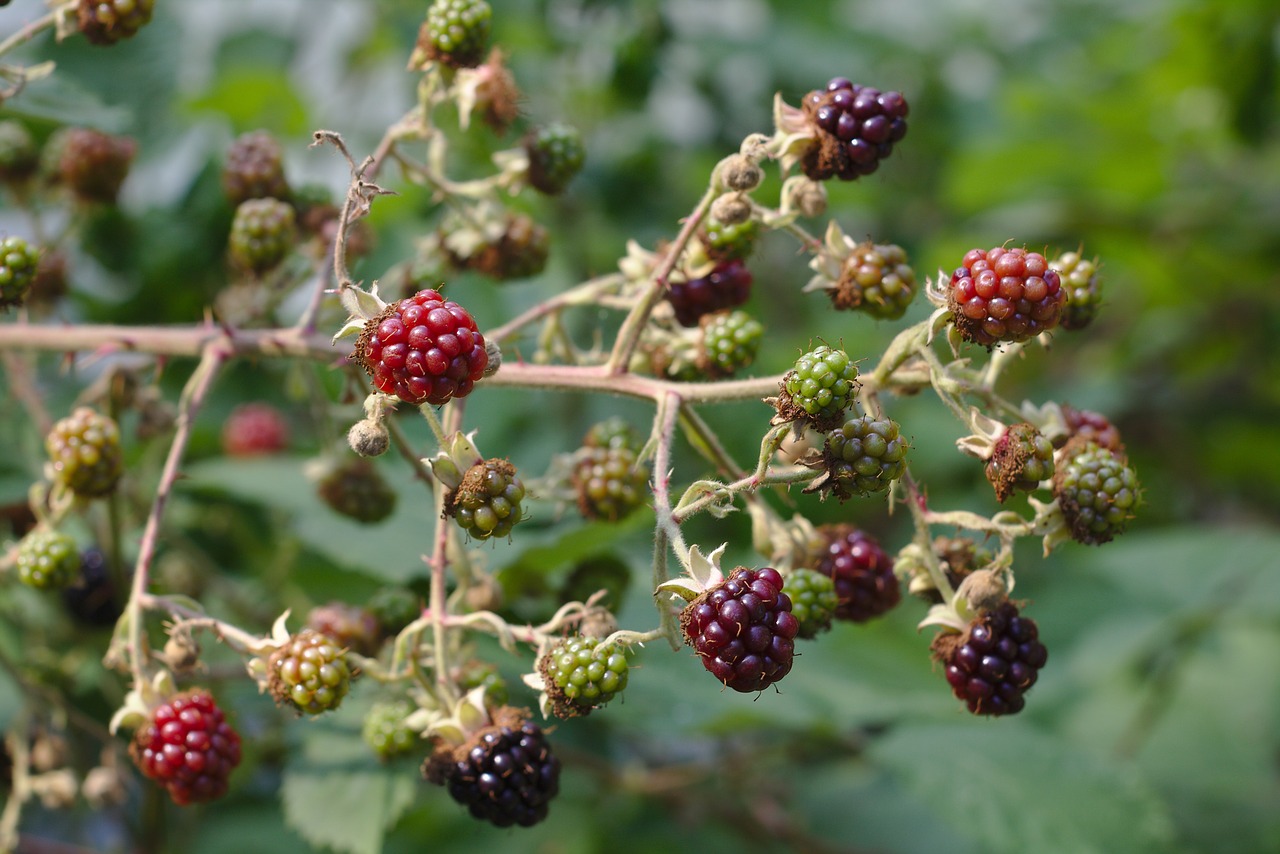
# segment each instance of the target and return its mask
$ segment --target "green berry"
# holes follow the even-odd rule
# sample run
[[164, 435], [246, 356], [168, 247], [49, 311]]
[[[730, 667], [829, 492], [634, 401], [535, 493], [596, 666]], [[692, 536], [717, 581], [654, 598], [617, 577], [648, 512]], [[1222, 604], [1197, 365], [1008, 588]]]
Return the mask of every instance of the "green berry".
[[1127, 464], [1123, 456], [1086, 439], [1078, 438], [1070, 440], [1062, 450], [1062, 460], [1053, 481], [1054, 492], [1073, 539], [1084, 544], [1096, 545], [1107, 542], [1125, 531], [1141, 501], [1140, 487], [1135, 472]]
[[336, 512], [365, 524], [381, 522], [394, 512], [397, 497], [370, 460], [356, 457], [336, 467], [318, 483], [318, 493], [322, 500]]
[[81, 560], [74, 538], [58, 531], [38, 528], [25, 536], [17, 546], [16, 567], [19, 579], [25, 584], [38, 589], [51, 589], [67, 587], [79, 577]]
[[997, 500], [1002, 503], [1016, 491], [1034, 491], [1043, 480], [1054, 477], [1053, 444], [1032, 425], [1026, 422], [1012, 425], [996, 442], [985, 468], [985, 474], [993, 486]]
[[738, 223], [728, 224], [709, 217], [699, 235], [708, 257], [717, 262], [746, 259], [751, 253], [762, 226], [758, 220], [750, 218]]
[[885, 491], [904, 473], [909, 446], [895, 420], [867, 415], [851, 416], [837, 429], [827, 434], [824, 453], [833, 488], [842, 499], [850, 494], [865, 496]]
[[313, 715], [337, 708], [349, 690], [352, 674], [342, 649], [337, 642], [322, 633], [309, 629], [302, 629], [271, 654], [268, 661], [268, 687], [278, 703], [291, 705], [301, 712]]
[[514, 467], [509, 461], [493, 458], [476, 464], [467, 471], [457, 489], [452, 493], [447, 511], [470, 536], [478, 540], [509, 536], [513, 528], [523, 517], [521, 503], [525, 495], [525, 488]]
[[423, 610], [421, 596], [404, 587], [384, 587], [375, 592], [366, 603], [366, 607], [375, 617], [384, 636], [396, 635], [421, 615]]
[[529, 131], [522, 143], [529, 159], [528, 179], [531, 186], [548, 195], [560, 194], [581, 170], [585, 160], [585, 151], [581, 136], [577, 129], [565, 124], [555, 123]]
[[0, 182], [11, 183], [20, 183], [35, 174], [39, 165], [39, 153], [31, 134], [22, 123], [12, 120], [0, 121]]
[[736, 310], [728, 312], [705, 316], [701, 321], [703, 337], [697, 364], [708, 378], [728, 377], [748, 367], [754, 362], [764, 338], [764, 326], [745, 312]]
[[77, 11], [77, 25], [90, 43], [98, 45], [110, 45], [133, 36], [151, 20], [155, 0], [79, 0]]
[[0, 239], [0, 309], [22, 304], [35, 281], [40, 258], [40, 251], [21, 237], [10, 236]]
[[832, 578], [815, 570], [807, 568], [797, 568], [785, 577], [783, 592], [790, 597], [792, 604], [792, 613], [799, 623], [798, 637], [811, 639], [820, 633], [828, 630], [839, 604], [839, 598]]
[[898, 319], [905, 313], [918, 289], [914, 271], [908, 264], [905, 251], [897, 245], [876, 245], [868, 241], [858, 245], [844, 263], [841, 276], [834, 289], [829, 292], [834, 306], [838, 309], [851, 309], [861, 311], [878, 319]]
[[376, 703], [365, 716], [361, 733], [365, 741], [381, 760], [386, 761], [412, 752], [417, 745], [419, 739], [416, 733], [405, 725], [404, 721], [414, 710], [414, 706], [406, 700]]
[[838, 418], [854, 401], [859, 387], [857, 367], [845, 351], [822, 345], [802, 356], [784, 379], [784, 386], [792, 404], [805, 415], [814, 420]]
[[637, 452], [641, 446], [640, 437], [634, 426], [621, 417], [615, 416], [593, 425], [588, 431], [583, 442], [586, 447], [603, 448], [628, 448]]
[[295, 211], [290, 204], [271, 197], [248, 199], [237, 207], [232, 224], [229, 242], [229, 250], [232, 261], [241, 268], [254, 273], [264, 273], [278, 266], [288, 254], [296, 239]]
[[600, 639], [575, 636], [562, 640], [542, 657], [538, 664], [554, 714], [563, 718], [585, 715], [607, 703], [627, 687], [629, 665], [624, 649], [612, 643], [603, 643]]
[[492, 14], [489, 4], [483, 0], [437, 0], [429, 8], [418, 38], [418, 50], [428, 58], [453, 68], [475, 67], [480, 64], [488, 47]]
[[626, 447], [584, 448], [572, 474], [572, 482], [577, 495], [579, 508], [587, 519], [602, 519], [616, 523], [644, 505], [648, 495], [649, 468], [639, 462], [635, 451]]
[[122, 453], [119, 438], [119, 431], [115, 421], [86, 407], [80, 407], [54, 425], [46, 439], [46, 448], [51, 462], [54, 480], [81, 497], [102, 497], [114, 491], [123, 471]]
[[1065, 252], [1049, 265], [1059, 273], [1067, 298], [1060, 323], [1067, 330], [1079, 330], [1088, 326], [1096, 316], [1101, 304], [1101, 299], [1097, 260], [1084, 259], [1079, 252]]

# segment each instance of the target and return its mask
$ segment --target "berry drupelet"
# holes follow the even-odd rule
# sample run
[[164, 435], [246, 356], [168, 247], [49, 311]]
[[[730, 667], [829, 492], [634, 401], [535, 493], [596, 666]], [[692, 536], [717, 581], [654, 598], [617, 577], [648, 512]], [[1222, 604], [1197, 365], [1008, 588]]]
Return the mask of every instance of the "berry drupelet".
[[1037, 681], [1039, 671], [1047, 662], [1047, 648], [1038, 640], [1038, 629], [1034, 621], [1020, 615], [1018, 607], [1011, 602], [1006, 602], [992, 611], [979, 613], [963, 633], [946, 632], [937, 636], [932, 643], [933, 657], [944, 665], [945, 676], [956, 697], [964, 701], [971, 712], [978, 715], [998, 716], [1017, 713], [1025, 707], [1024, 695]]
[[783, 591], [782, 576], [773, 568], [752, 569], [739, 567], [720, 583], [710, 588], [687, 605], [680, 614], [680, 621], [686, 640], [700, 657], [705, 668], [729, 688], [743, 693], [759, 691], [781, 680], [791, 670], [795, 639], [799, 631], [799, 622], [791, 612], [791, 600]]
[[947, 299], [954, 327], [964, 340], [989, 347], [1001, 343], [1026, 341], [1058, 325], [1066, 299], [1059, 274], [1050, 268], [1043, 255], [1020, 248], [995, 247], [989, 250], [972, 249], [964, 256], [962, 264], [951, 276]]
[[901, 597], [900, 584], [893, 570], [893, 560], [872, 536], [849, 524], [821, 525], [818, 530], [823, 541], [815, 569], [833, 580], [838, 602], [835, 618], [861, 623], [882, 615], [897, 605]]
[[179, 805], [216, 800], [226, 793], [230, 775], [241, 759], [240, 737], [226, 720], [223, 712], [206, 690], [194, 689], [172, 697], [155, 709], [149, 721], [136, 731], [129, 751], [135, 763], [146, 776], [164, 785], [173, 801]]

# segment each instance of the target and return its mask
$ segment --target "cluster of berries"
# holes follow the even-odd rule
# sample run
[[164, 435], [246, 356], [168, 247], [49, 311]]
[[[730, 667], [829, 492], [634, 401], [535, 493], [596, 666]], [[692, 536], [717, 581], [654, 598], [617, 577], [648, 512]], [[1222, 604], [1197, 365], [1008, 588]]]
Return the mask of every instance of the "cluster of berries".
[[570, 477], [580, 511], [586, 518], [617, 522], [646, 504], [648, 495], [649, 467], [639, 460], [640, 441], [633, 428], [622, 419], [614, 418], [601, 423], [589, 430], [579, 451]]

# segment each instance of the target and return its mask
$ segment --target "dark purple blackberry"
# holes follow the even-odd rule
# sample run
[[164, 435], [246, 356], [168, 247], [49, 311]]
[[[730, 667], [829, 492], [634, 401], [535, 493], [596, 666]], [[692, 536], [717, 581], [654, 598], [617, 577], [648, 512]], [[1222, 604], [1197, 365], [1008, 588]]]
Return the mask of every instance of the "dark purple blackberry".
[[115, 625], [122, 611], [122, 605], [109, 570], [106, 556], [99, 548], [88, 548], [81, 552], [79, 579], [62, 591], [64, 606], [74, 619], [87, 626], [102, 627]]
[[725, 580], [705, 592], [686, 606], [680, 618], [685, 637], [700, 657], [705, 668], [728, 687], [740, 692], [760, 691], [783, 678], [791, 670], [795, 638], [799, 630], [799, 622], [791, 612], [791, 600], [783, 591], [783, 578], [774, 568], [751, 569], [739, 567]]
[[893, 560], [872, 536], [849, 524], [821, 525], [818, 530], [824, 541], [815, 569], [834, 581], [839, 604], [835, 612], [835, 618], [861, 623], [888, 612], [900, 602], [901, 594], [899, 582], [893, 571]]
[[875, 172], [881, 160], [890, 156], [895, 143], [903, 138], [907, 130], [908, 105], [901, 93], [894, 91], [882, 92], [877, 89], [854, 84], [846, 78], [838, 77], [829, 81], [825, 91], [810, 92], [803, 104], [818, 132], [818, 142], [803, 160], [802, 165], [806, 175], [813, 180], [825, 180], [834, 176], [845, 181]]
[[736, 307], [746, 302], [751, 295], [752, 275], [739, 259], [718, 264], [707, 276], [688, 280], [671, 282], [667, 298], [674, 309], [677, 321], [685, 327], [696, 327], [703, 316], [710, 313]]
[[993, 716], [1015, 714], [1025, 707], [1024, 693], [1036, 683], [1039, 671], [1047, 662], [1047, 649], [1038, 639], [1038, 629], [1034, 621], [1020, 615], [1018, 607], [1009, 601], [992, 611], [979, 614], [963, 633], [944, 632], [934, 639], [932, 646], [934, 658], [944, 665], [946, 678], [957, 698], [964, 700], [972, 714]]

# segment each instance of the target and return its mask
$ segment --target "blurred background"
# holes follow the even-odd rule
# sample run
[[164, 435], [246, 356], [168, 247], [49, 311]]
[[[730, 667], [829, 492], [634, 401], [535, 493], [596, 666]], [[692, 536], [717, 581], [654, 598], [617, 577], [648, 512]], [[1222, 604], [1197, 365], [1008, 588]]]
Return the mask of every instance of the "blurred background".
[[[752, 131], [770, 132], [773, 93], [792, 103], [836, 75], [906, 95], [911, 131], [876, 175], [830, 187], [829, 214], [851, 235], [904, 246], [920, 279], [957, 266], [966, 249], [1013, 243], [1101, 258], [1105, 307], [1092, 327], [1027, 351], [1006, 376], [1006, 397], [1103, 411], [1120, 427], [1147, 500], [1129, 533], [1100, 549], [1070, 544], [1044, 560], [1037, 543], [1023, 543], [1014, 568], [1051, 658], [1020, 716], [992, 721], [968, 716], [929, 661], [923, 604], [911, 600], [871, 626], [842, 625], [808, 645], [780, 689], [754, 698], [721, 691], [690, 653], [654, 644], [641, 653], [624, 701], [553, 731], [566, 773], [549, 821], [531, 830], [501, 831], [472, 822], [442, 792], [419, 781], [414, 762], [379, 767], [360, 743], [361, 692], [325, 721], [290, 722], [214, 652], [214, 678], [252, 748], [225, 802], [177, 813], [134, 791], [123, 808], [30, 813], [23, 830], [96, 850], [123, 850], [140, 823], [183, 852], [344, 850], [358, 852], [489, 851], [1256, 852], [1280, 850], [1280, 184], [1280, 7], [1271, 0], [957, 0], [943, 5], [916, 0], [635, 0], [496, 0], [493, 30], [523, 93], [524, 124], [500, 139], [481, 126], [454, 135], [451, 170], [479, 175], [493, 151], [516, 146], [523, 125], [564, 119], [583, 131], [589, 161], [563, 199], [520, 202], [553, 232], [547, 271], [508, 285], [465, 275], [450, 283], [486, 328], [583, 278], [613, 270], [630, 237], [649, 247], [675, 234], [715, 164]], [[412, 103], [418, 75], [403, 70], [427, 4], [394, 0], [159, 0], [154, 21], [135, 38], [110, 49], [38, 39], [20, 56], [57, 59], [58, 71], [0, 109], [44, 136], [66, 123], [134, 136], [140, 151], [118, 207], [82, 221], [62, 321], [193, 323], [228, 281], [224, 257], [231, 211], [218, 186], [223, 151], [238, 133], [265, 127], [283, 142], [289, 176], [344, 190], [347, 167], [332, 150], [307, 148], [315, 128], [339, 131], [359, 158]], [[159, 580], [251, 629], [265, 631], [277, 607], [360, 599], [387, 582], [421, 585], [428, 501], [398, 461], [381, 461], [402, 495], [396, 515], [372, 529], [330, 515], [306, 484], [302, 465], [333, 442], [305, 401], [317, 382], [336, 396], [341, 383], [315, 367], [262, 362], [233, 368], [200, 420]], [[513, 619], [543, 619], [575, 564], [607, 554], [631, 568], [632, 582], [617, 589], [624, 628], [654, 625], [648, 578], [651, 513], [619, 526], [587, 525], [544, 507], [512, 541], [484, 549]], [[756, 373], [782, 372], [812, 340], [837, 342], [871, 365], [898, 329], [929, 314], [922, 298], [899, 323], [831, 312], [822, 295], [799, 293], [810, 274], [791, 237], [773, 233], [754, 254], [752, 310], [769, 328]], [[644, 425], [652, 413], [638, 402], [505, 390], [474, 395], [466, 413], [486, 449], [539, 473], [600, 417], [618, 412]], [[937, 508], [997, 509], [978, 464], [953, 448], [962, 428], [934, 398], [887, 402], [914, 444], [912, 468]], [[89, 643], [76, 660], [41, 663], [72, 703], [105, 721], [120, 679], [101, 672], [89, 635], [6, 589], [4, 609], [31, 607], [47, 628], [20, 638], [0, 627], [0, 643], [12, 654], [69, 639]], [[370, 281], [408, 259], [439, 217], [429, 195], [388, 170], [369, 222], [376, 242], [353, 272]], [[247, 398], [274, 401], [294, 425], [291, 453], [249, 464], [219, 453], [220, 420]], [[0, 500], [20, 503], [38, 469], [40, 436], [9, 402], [0, 418]], [[871, 500], [838, 504], [794, 495], [793, 507], [816, 522], [855, 521], [894, 552], [910, 540], [909, 520]], [[704, 410], [739, 460], [753, 460], [769, 411], [750, 402]], [[728, 540], [730, 561], [752, 561], [745, 517], [693, 522], [689, 538], [709, 549]], [[47, 358], [38, 376], [52, 412], [64, 412], [90, 376], [67, 377]], [[517, 678], [528, 661], [482, 646], [477, 654], [500, 664], [516, 705], [535, 702]], [[18, 0], [0, 13], [0, 34], [37, 15], [40, 3]], [[0, 724], [19, 706], [10, 674], [0, 674]], [[698, 457], [682, 445], [675, 468], [686, 481], [702, 475]], [[583, 311], [570, 325], [582, 346], [603, 318]], [[138, 468], [161, 459], [164, 446], [132, 450]], [[21, 234], [24, 217], [9, 209], [0, 227]], [[777, 199], [776, 169], [757, 198]]]

